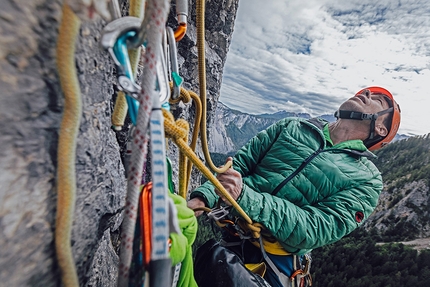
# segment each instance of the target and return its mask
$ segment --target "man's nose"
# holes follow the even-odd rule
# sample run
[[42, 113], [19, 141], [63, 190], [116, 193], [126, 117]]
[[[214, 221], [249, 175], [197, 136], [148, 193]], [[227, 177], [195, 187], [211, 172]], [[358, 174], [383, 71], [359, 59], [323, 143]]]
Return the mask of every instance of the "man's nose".
[[371, 93], [370, 90], [366, 89], [364, 89], [362, 93], [362, 94], [368, 98], [370, 98]]

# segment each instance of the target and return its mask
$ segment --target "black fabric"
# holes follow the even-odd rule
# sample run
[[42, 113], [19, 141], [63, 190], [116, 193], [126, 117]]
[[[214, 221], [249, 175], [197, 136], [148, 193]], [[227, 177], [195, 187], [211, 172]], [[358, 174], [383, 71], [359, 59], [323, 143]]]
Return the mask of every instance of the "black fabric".
[[360, 120], [372, 120], [376, 114], [367, 114], [360, 112], [353, 111], [337, 110], [334, 115], [337, 118], [351, 119]]
[[[252, 244], [249, 240], [242, 240], [237, 237], [232, 236], [224, 237], [224, 241], [229, 243], [238, 242], [241, 244], [237, 245], [227, 246], [227, 248], [235, 253], [241, 258], [242, 262], [249, 263], [259, 263], [264, 261], [263, 255], [260, 249]], [[281, 287], [283, 286], [280, 282], [276, 273], [270, 267], [266, 262], [266, 271], [264, 277], [263, 277], [270, 286], [275, 287]], [[292, 262], [285, 258], [284, 264], [291, 264], [291, 269], [293, 269]], [[283, 273], [288, 276], [292, 274], [292, 272], [288, 273]]]
[[196, 281], [199, 287], [251, 287], [255, 286], [262, 287], [270, 287], [270, 285], [260, 276], [249, 271], [244, 265], [242, 261], [237, 254], [223, 246], [213, 239], [210, 239], [197, 250], [196, 257], [194, 261], [194, 273]]

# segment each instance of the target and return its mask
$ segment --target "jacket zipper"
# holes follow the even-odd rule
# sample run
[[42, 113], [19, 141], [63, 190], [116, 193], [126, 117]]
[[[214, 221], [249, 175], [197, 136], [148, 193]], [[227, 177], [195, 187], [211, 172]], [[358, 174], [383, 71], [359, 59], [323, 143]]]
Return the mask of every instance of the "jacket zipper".
[[283, 186], [284, 186], [294, 177], [301, 171], [302, 171], [304, 167], [312, 161], [316, 156], [322, 152], [327, 151], [329, 150], [324, 150], [320, 147], [318, 150], [313, 153], [301, 163], [301, 165], [292, 173], [278, 185], [272, 193], [272, 195], [276, 195], [280, 190]]

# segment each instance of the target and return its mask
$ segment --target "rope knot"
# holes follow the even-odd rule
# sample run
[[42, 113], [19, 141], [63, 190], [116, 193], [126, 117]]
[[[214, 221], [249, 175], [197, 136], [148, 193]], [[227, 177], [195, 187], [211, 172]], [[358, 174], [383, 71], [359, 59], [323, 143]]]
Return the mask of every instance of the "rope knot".
[[162, 110], [165, 120], [164, 124], [166, 136], [170, 138], [177, 139], [186, 139], [188, 138], [189, 126], [188, 122], [183, 119], [178, 119], [175, 123], [175, 121], [172, 114], [168, 111], [164, 109]]
[[[179, 101], [183, 101], [185, 103], [187, 103], [191, 101], [191, 96], [189, 92], [190, 91], [188, 91], [182, 87], [180, 87], [180, 94], [177, 99], [171, 99], [168, 101], [172, 104], [175, 104], [181, 102]], [[172, 95], [174, 91], [173, 88], [173, 83], [171, 82], [169, 82], [170, 87], [171, 91]]]

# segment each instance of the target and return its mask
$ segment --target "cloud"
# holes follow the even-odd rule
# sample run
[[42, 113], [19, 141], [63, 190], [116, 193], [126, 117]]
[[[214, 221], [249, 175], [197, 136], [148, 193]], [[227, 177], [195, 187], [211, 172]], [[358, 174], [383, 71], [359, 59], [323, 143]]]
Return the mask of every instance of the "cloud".
[[414, 134], [422, 134], [430, 132], [430, 127], [423, 123], [430, 122], [430, 115], [423, 106], [428, 106], [430, 97], [426, 97], [430, 88], [429, 74], [430, 40], [430, 3], [423, 1], [345, 1], [338, 0], [316, 1], [278, 1], [268, 2], [248, 0], [245, 5], [240, 5], [231, 47], [225, 68], [221, 93], [221, 101], [231, 107], [250, 113], [284, 110], [298, 112], [307, 112], [314, 116], [334, 112], [340, 104], [365, 86], [378, 85], [388, 88], [396, 97], [402, 108], [403, 119], [400, 132]]

